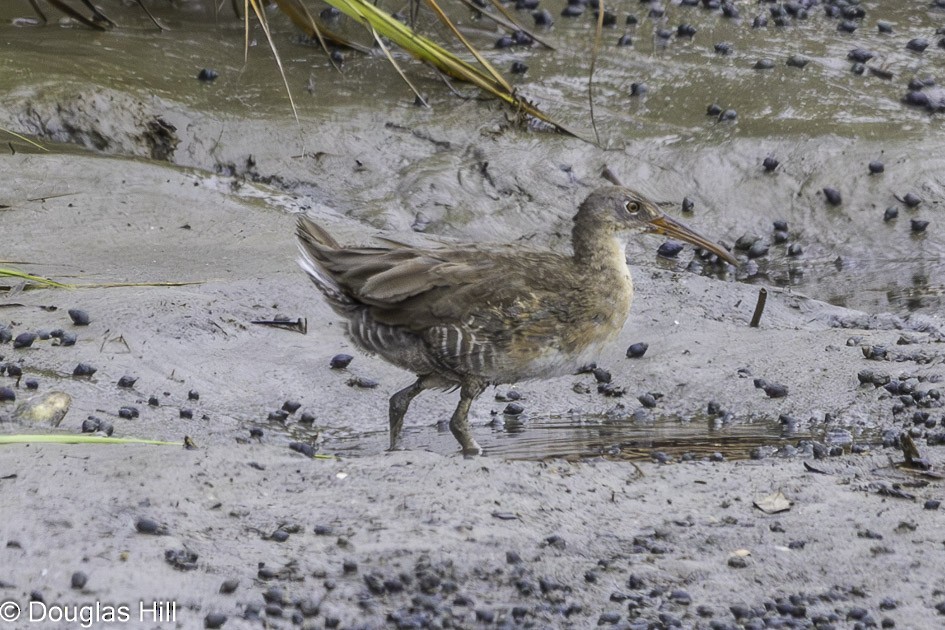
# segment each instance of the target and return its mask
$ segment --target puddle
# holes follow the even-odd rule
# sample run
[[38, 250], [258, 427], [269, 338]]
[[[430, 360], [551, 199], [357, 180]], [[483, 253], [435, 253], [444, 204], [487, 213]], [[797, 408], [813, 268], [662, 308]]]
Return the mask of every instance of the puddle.
[[[855, 435], [844, 429], [819, 430], [815, 432], [791, 431], [776, 420], [739, 421], [721, 425], [716, 418], [687, 421], [672, 417], [651, 420], [615, 419], [601, 415], [585, 414], [568, 417], [533, 417], [524, 421], [508, 420], [491, 425], [474, 427], [474, 432], [486, 456], [517, 460], [569, 459], [574, 460], [597, 458], [628, 461], [651, 461], [655, 453], [664, 453], [674, 461], [686, 459], [708, 459], [719, 453], [727, 460], [749, 459], [754, 450], [760, 447], [767, 449], [766, 456], [780, 451], [784, 454], [804, 454], [798, 443], [810, 440], [841, 447], [847, 453], [854, 444], [875, 444], [879, 438], [868, 433]], [[376, 431], [355, 433], [326, 429], [319, 436], [320, 452], [352, 457], [376, 455], [388, 447], [388, 434], [385, 426]], [[457, 450], [456, 442], [445, 426], [415, 426], [404, 428], [403, 444], [409, 450], [429, 450], [446, 454]], [[311, 442], [317, 431], [300, 425], [292, 425], [286, 429], [293, 439]]]

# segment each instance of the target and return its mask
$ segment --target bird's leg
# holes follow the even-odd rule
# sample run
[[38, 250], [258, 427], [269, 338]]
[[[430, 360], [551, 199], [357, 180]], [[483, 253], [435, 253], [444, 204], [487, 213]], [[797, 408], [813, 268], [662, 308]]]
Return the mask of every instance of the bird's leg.
[[412, 400], [425, 389], [424, 381], [426, 377], [421, 376], [413, 384], [397, 392], [390, 398], [389, 409], [390, 443], [390, 450], [396, 450], [405, 415]]
[[466, 383], [461, 388], [461, 397], [458, 405], [452, 416], [449, 424], [451, 432], [460, 444], [464, 455], [471, 456], [481, 454], [482, 450], [474, 438], [468, 423], [468, 414], [472, 403], [484, 389], [483, 385]]

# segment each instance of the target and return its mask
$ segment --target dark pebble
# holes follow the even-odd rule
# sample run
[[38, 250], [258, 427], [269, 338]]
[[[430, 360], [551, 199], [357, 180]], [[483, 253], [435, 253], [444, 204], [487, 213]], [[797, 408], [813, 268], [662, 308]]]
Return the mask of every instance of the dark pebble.
[[261, 439], [264, 435], [264, 431], [260, 428], [255, 427], [250, 428], [249, 433], [250, 437], [256, 439]]
[[219, 75], [217, 71], [208, 68], [204, 68], [199, 71], [197, 76], [198, 80], [205, 82], [211, 82], [217, 79]]
[[672, 240], [668, 240], [661, 244], [657, 250], [657, 254], [662, 257], [669, 258], [674, 258], [681, 252], [684, 247], [682, 243]]
[[24, 382], [26, 389], [31, 390], [35, 390], [39, 388], [39, 382], [35, 379], [26, 379]]
[[314, 415], [308, 412], [303, 412], [299, 418], [299, 423], [304, 424], [308, 424], [310, 425], [314, 423], [315, 419]]
[[721, 114], [723, 110], [720, 105], [714, 103], [709, 105], [708, 105], [706, 110], [706, 114], [710, 116], [717, 116]]
[[510, 67], [510, 74], [525, 74], [528, 70], [528, 66], [524, 63], [520, 61], [514, 61]]
[[669, 596], [669, 599], [678, 604], [687, 605], [691, 604], [692, 599], [690, 594], [684, 590], [678, 589], [672, 591]]
[[656, 5], [652, 5], [649, 12], [648, 16], [651, 18], [656, 19], [662, 18], [665, 14], [665, 10], [663, 7]]
[[321, 536], [332, 535], [333, 531], [332, 527], [328, 525], [319, 524], [315, 525], [313, 530], [315, 534]]
[[81, 309], [69, 309], [68, 314], [72, 321], [74, 325], [81, 326], [87, 326], [90, 322], [90, 318], [87, 312]]
[[13, 348], [17, 349], [30, 347], [37, 338], [37, 334], [30, 332], [23, 332], [16, 336], [13, 341]]
[[372, 389], [377, 387], [380, 383], [375, 379], [366, 377], [358, 376], [350, 379], [345, 383], [349, 386], [368, 389]]
[[855, 48], [850, 51], [847, 56], [850, 60], [861, 63], [864, 63], [875, 57], [875, 52], [861, 48]]
[[785, 64], [791, 67], [803, 68], [810, 63], [810, 59], [802, 55], [796, 54], [791, 54], [787, 59]]
[[68, 332], [64, 332], [61, 337], [58, 345], [63, 346], [72, 346], [76, 344], [77, 338], [75, 334]]
[[[18, 365], [10, 363], [6, 365], [6, 370], [9, 377], [13, 378], [17, 378], [22, 376], [22, 368]], [[0, 373], [2, 373], [1, 369]]]
[[71, 579], [71, 587], [74, 589], [83, 589], [88, 581], [88, 577], [83, 571], [77, 571], [72, 574]]
[[154, 520], [146, 517], [139, 517], [135, 523], [135, 528], [137, 532], [149, 535], [164, 535], [167, 533], [167, 529]]
[[749, 563], [747, 557], [737, 556], [731, 556], [727, 562], [728, 566], [732, 568], [744, 568], [748, 567]]
[[0, 386], [0, 402], [14, 401], [16, 399], [16, 395], [13, 389], [9, 387], [5, 386]]
[[857, 75], [863, 75], [866, 71], [866, 67], [863, 63], [857, 62], [851, 66], [851, 72]]
[[632, 37], [628, 34], [624, 34], [618, 39], [617, 46], [632, 46], [633, 42]]
[[549, 546], [556, 549], [563, 550], [566, 546], [566, 542], [562, 536], [554, 534], [556, 535], [551, 535], [545, 538], [543, 542], [543, 546]]
[[269, 413], [266, 419], [270, 422], [275, 422], [284, 423], [288, 417], [288, 412], [284, 410], [280, 409]]
[[756, 258], [764, 256], [769, 252], [769, 248], [767, 244], [762, 240], [758, 240], [750, 247], [747, 253], [749, 258]]
[[188, 393], [188, 400], [192, 400], [194, 401], [199, 400], [200, 396], [199, 392], [196, 390], [191, 389]]
[[599, 383], [597, 387], [597, 391], [605, 396], [612, 397], [622, 397], [626, 393], [624, 387], [617, 386], [612, 383]]
[[774, 68], [775, 64], [773, 60], [768, 58], [762, 58], [757, 61], [752, 68], [759, 70], [766, 70]]
[[336, 64], [340, 65], [344, 63], [346, 59], [344, 53], [337, 49], [333, 49], [330, 53], [330, 59]]
[[524, 406], [519, 403], [515, 402], [509, 402], [503, 410], [503, 415], [519, 415], [524, 412]]
[[915, 52], [923, 52], [929, 45], [929, 41], [924, 38], [915, 38], [906, 43], [906, 48]]
[[199, 556], [194, 552], [184, 549], [169, 549], [165, 551], [164, 557], [166, 562], [175, 568], [181, 570], [192, 570], [197, 568], [196, 562]]
[[752, 28], [763, 28], [767, 27], [768, 23], [767, 17], [763, 15], [759, 15], [754, 18], [752, 22]]
[[723, 16], [727, 18], [736, 19], [740, 17], [740, 13], [735, 5], [730, 3], [726, 3], [721, 6]]
[[511, 37], [506, 35], [499, 38], [496, 42], [494, 46], [498, 49], [508, 48], [514, 46], [514, 41]]
[[680, 24], [677, 28], [677, 35], [680, 37], [687, 37], [692, 38], [696, 34], [697, 30], [693, 25], [684, 23], [685, 24]]
[[[609, 10], [605, 10], [603, 14], [602, 22], [602, 26], [607, 27], [611, 27], [616, 25], [617, 19], [617, 14]], [[595, 23], [599, 18], [599, 11], [595, 10], [594, 13], [594, 17]]]
[[670, 29], [664, 28], [660, 28], [655, 31], [656, 37], [664, 41], [668, 40], [672, 37], [673, 33]]
[[532, 14], [533, 19], [536, 26], [549, 26], [553, 25], [553, 19], [551, 13], [544, 9], [540, 9], [542, 10], [537, 11]]
[[515, 30], [512, 34], [513, 43], [518, 46], [530, 46], [535, 42], [530, 35], [524, 31], [520, 30]]
[[923, 199], [914, 193], [909, 192], [902, 198], [902, 202], [909, 208], [914, 208], [922, 203]]
[[539, 4], [539, 0], [517, 0], [515, 4], [515, 10], [533, 10], [537, 8]]
[[774, 158], [769, 156], [764, 159], [762, 164], [766, 172], [770, 172], [775, 170], [779, 165], [779, 161]]
[[330, 367], [333, 369], [344, 369], [350, 364], [353, 359], [352, 355], [344, 354], [336, 354], [330, 361]]
[[308, 457], [314, 457], [317, 451], [316, 447], [312, 446], [311, 444], [300, 442], [292, 442], [289, 444], [289, 448], [294, 451], [302, 454]]
[[647, 393], [638, 397], [638, 401], [646, 408], [652, 408], [656, 407], [657, 403], [656, 399], [651, 393]]
[[722, 55], [727, 55], [732, 53], [733, 49], [733, 44], [725, 42], [715, 43], [714, 48], [715, 52]]
[[276, 529], [270, 536], [270, 540], [277, 542], [284, 542], [288, 540], [289, 536], [289, 532], [283, 529]]
[[936, 510], [940, 507], [941, 503], [939, 500], [930, 499], [924, 502], [924, 509], [929, 510]]
[[726, 109], [719, 115], [718, 120], [721, 121], [732, 121], [737, 119], [737, 111], [733, 109]]
[[325, 20], [328, 21], [332, 20], [341, 16], [341, 11], [334, 7], [327, 7], [320, 12], [320, 17]]
[[52, 335], [50, 331], [44, 330], [38, 330], [36, 333], [38, 339], [43, 340], [49, 340]]
[[682, 203], [681, 210], [686, 213], [692, 213], [694, 210], [694, 202], [688, 197], [683, 197]]
[[631, 85], [630, 94], [633, 96], [640, 96], [645, 95], [648, 91], [648, 86], [644, 83], [637, 82], [633, 82]]
[[118, 416], [124, 419], [131, 419], [139, 417], [139, 411], [136, 407], [132, 406], [122, 406], [118, 411]]
[[908, 92], [907, 92], [903, 100], [906, 104], [922, 107], [926, 107], [930, 106], [930, 101], [928, 96], [926, 93], [919, 91], [913, 90]]
[[842, 196], [839, 190], [831, 187], [826, 187], [822, 190], [827, 201], [832, 205], [840, 205], [842, 202]]
[[179, 417], [183, 419], [193, 419], [193, 411], [188, 408], [181, 408], [179, 412]]
[[929, 224], [929, 221], [925, 220], [915, 219], [910, 219], [911, 231], [914, 233], [921, 233], [925, 231]]
[[767, 382], [762, 388], [767, 396], [771, 398], [779, 398], [787, 396], [788, 392], [788, 388], [781, 384]]
[[506, 551], [506, 562], [509, 564], [518, 564], [522, 563], [522, 559], [519, 553], [512, 551]]
[[223, 627], [223, 626], [227, 620], [226, 614], [213, 612], [207, 614], [204, 619], [204, 628], [209, 629], [217, 629]]
[[852, 33], [856, 31], [858, 27], [858, 24], [850, 20], [842, 20], [838, 25], [836, 30], [849, 33]]
[[780, 244], [784, 243], [788, 241], [790, 237], [789, 233], [786, 231], [778, 230], [773, 233], [772, 237], [774, 242]]
[[638, 18], [634, 15], [632, 14], [628, 14], [625, 23], [630, 26], [634, 26], [634, 25], [638, 24]]
[[639, 358], [643, 357], [646, 352], [648, 348], [648, 344], [644, 342], [639, 342], [630, 345], [625, 353], [628, 358]]
[[877, 21], [877, 28], [879, 33], [889, 34], [893, 32], [893, 26], [890, 22], [879, 20], [881, 21]]
[[301, 403], [296, 401], [286, 400], [282, 406], [282, 410], [290, 414], [294, 413], [301, 407]]
[[88, 376], [92, 376], [97, 370], [97, 369], [87, 364], [83, 363], [79, 363], [74, 369], [73, 376], [81, 377]]
[[885, 169], [883, 162], [876, 160], [869, 162], [868, 167], [870, 174], [876, 174], [883, 173]]
[[153, 396], [150, 396], [148, 400], [148, 404], [149, 406], [158, 407], [159, 405], [159, 401], [157, 397], [152, 395]]
[[581, 5], [575, 5], [569, 4], [565, 6], [561, 13], [561, 17], [571, 18], [578, 17], [583, 14], [585, 8]]
[[612, 374], [608, 370], [601, 368], [597, 367], [593, 370], [593, 374], [597, 382], [602, 383], [610, 383], [612, 380]]
[[898, 208], [894, 207], [887, 207], [884, 213], [883, 218], [884, 222], [888, 222], [897, 218], [899, 213]]
[[118, 387], [125, 388], [129, 388], [133, 387], [138, 378], [126, 375], [121, 377], [117, 383]]

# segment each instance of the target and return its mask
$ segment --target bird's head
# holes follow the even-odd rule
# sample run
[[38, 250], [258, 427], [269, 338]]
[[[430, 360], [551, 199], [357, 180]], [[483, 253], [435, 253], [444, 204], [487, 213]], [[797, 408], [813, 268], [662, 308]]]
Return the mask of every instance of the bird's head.
[[620, 232], [660, 234], [686, 242], [713, 253], [730, 264], [738, 265], [737, 260], [725, 249], [679, 221], [667, 215], [652, 201], [640, 194], [627, 188], [614, 186], [599, 189], [590, 194], [582, 204], [578, 213], [575, 217], [575, 222], [588, 222], [616, 233]]

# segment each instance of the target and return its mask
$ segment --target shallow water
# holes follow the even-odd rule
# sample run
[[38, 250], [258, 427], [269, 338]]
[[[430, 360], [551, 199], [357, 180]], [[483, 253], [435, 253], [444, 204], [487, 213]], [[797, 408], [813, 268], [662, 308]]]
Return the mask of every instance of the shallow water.
[[[547, 134], [525, 136], [512, 143], [527, 145], [529, 168], [550, 164], [565, 166], [583, 161], [616, 163], [622, 179], [676, 206], [684, 195], [696, 201], [695, 225], [730, 244], [747, 231], [771, 241], [771, 221], [787, 220], [792, 241], [805, 248], [800, 258], [786, 256], [787, 245], [772, 244], [769, 254], [737, 276], [741, 280], [793, 288], [834, 304], [872, 311], [937, 313], [945, 309], [945, 239], [941, 220], [945, 195], [945, 141], [941, 117], [900, 103], [910, 78], [941, 75], [945, 57], [934, 30], [945, 21], [945, 12], [920, 3], [862, 2], [867, 14], [854, 34], [840, 32], [821, 6], [812, 6], [808, 20], [789, 19], [785, 27], [751, 28], [752, 19], [775, 5], [740, 3], [741, 18], [729, 19], [714, 11], [667, 2], [663, 18], [647, 17], [648, 5], [628, 6], [638, 25], [625, 26], [626, 10], [619, 11], [617, 27], [605, 28], [594, 83], [594, 106], [603, 154], [588, 144], [563, 142]], [[17, 130], [17, 101], [57, 83], [57, 99], [69, 91], [61, 85], [95, 86], [163, 99], [225, 119], [258, 118], [281, 121], [287, 143], [261, 136], [243, 140], [260, 154], [300, 149], [283, 87], [261, 32], [253, 30], [248, 64], [243, 64], [242, 26], [227, 6], [216, 12], [212, 3], [154, 4], [152, 11], [170, 29], [159, 33], [137, 7], [109, 8], [120, 27], [101, 34], [75, 25], [50, 10], [50, 25], [23, 25], [34, 14], [25, 0], [0, 6], [0, 37], [15, 61], [0, 76], [9, 128]], [[381, 124], [474, 129], [505, 116], [497, 109], [470, 108], [417, 66], [407, 63], [434, 110], [415, 109], [408, 91], [381, 58], [347, 53], [341, 75], [277, 13], [271, 12], [274, 35], [309, 140], [327, 125], [344, 130], [347, 152], [372, 152]], [[394, 170], [398, 180], [385, 192], [374, 182], [345, 181], [347, 191], [331, 190], [299, 173], [281, 172], [291, 191], [335, 200], [341, 211], [379, 226], [410, 226], [416, 208], [433, 215], [429, 233], [468, 239], [505, 238], [549, 230], [548, 221], [515, 214], [519, 206], [491, 208], [471, 198], [468, 187], [444, 188], [444, 175], [468, 158], [455, 140], [444, 144], [438, 156]], [[529, 71], [512, 78], [522, 93], [586, 137], [593, 138], [585, 94], [593, 27], [589, 14], [573, 20], [559, 16], [563, 2], [545, 2], [556, 23], [541, 34], [558, 47], [553, 51], [539, 47], [493, 50], [499, 32], [488, 22], [454, 10], [464, 32], [485, 49], [499, 69], [506, 70], [513, 60], [527, 63]], [[854, 74], [846, 53], [856, 46], [878, 53], [867, 65], [890, 75]], [[737, 121], [723, 123], [705, 113], [710, 102], [738, 111]], [[827, 206], [820, 189], [836, 186], [845, 196], [841, 207]], [[502, 146], [490, 146], [492, 163], [522, 163]], [[193, 79], [201, 67], [215, 68], [222, 77], [210, 86]], [[907, 209], [897, 198], [912, 190], [925, 200], [917, 209]], [[905, 50], [907, 40], [922, 36], [931, 42], [924, 54]], [[219, 170], [220, 164], [201, 163], [192, 153], [175, 158], [188, 166]], [[759, 163], [770, 154], [782, 161], [775, 173], [764, 174]], [[796, 52], [811, 60], [805, 68], [788, 67], [785, 59]], [[685, 22], [697, 28], [693, 39], [677, 37], [675, 27]], [[343, 17], [332, 26], [367, 42]], [[886, 173], [869, 176], [867, 161], [883, 159]], [[932, 222], [923, 234], [909, 232], [913, 217]], [[891, 206], [901, 210], [898, 220], [884, 223], [882, 211]], [[762, 56], [775, 62], [771, 70], [756, 70], [753, 65]], [[876, 23], [882, 19], [893, 24], [893, 34], [879, 34]], [[630, 96], [632, 82], [648, 85], [644, 96]], [[459, 206], [444, 210], [437, 187]], [[632, 47], [614, 46], [623, 32], [634, 38]], [[718, 54], [715, 43], [731, 43], [731, 54]], [[231, 142], [225, 122], [217, 141]], [[668, 40], [655, 36], [660, 28], [674, 32]], [[515, 13], [529, 27], [532, 18], [524, 11]], [[229, 134], [245, 133], [231, 122]], [[426, 18], [423, 26], [440, 33]], [[566, 219], [568, 208], [555, 209]]]

